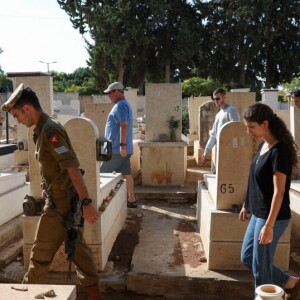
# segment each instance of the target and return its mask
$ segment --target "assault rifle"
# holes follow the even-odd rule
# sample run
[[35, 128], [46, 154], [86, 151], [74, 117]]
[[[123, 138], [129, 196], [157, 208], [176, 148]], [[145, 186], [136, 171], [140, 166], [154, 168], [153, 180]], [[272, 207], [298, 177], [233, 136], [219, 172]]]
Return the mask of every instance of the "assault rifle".
[[[84, 224], [84, 220], [81, 202], [77, 193], [74, 188], [74, 195], [71, 200], [71, 207], [70, 211], [65, 219], [65, 224], [67, 228], [67, 238], [65, 241], [65, 252], [67, 255], [67, 260], [69, 263], [69, 267], [67, 279], [71, 279], [71, 265], [74, 258], [75, 253], [76, 249], [76, 244], [78, 237], [78, 228], [82, 228]], [[85, 172], [81, 169], [80, 169], [82, 176]]]

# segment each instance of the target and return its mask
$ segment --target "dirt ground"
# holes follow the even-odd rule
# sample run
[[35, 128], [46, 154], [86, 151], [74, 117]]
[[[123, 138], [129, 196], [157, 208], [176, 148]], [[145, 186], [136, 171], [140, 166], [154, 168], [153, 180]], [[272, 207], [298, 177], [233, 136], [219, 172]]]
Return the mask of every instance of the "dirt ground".
[[[125, 274], [131, 269], [131, 263], [134, 250], [139, 241], [139, 232], [141, 228], [142, 217], [142, 211], [138, 212], [134, 210], [129, 210], [127, 219], [125, 225], [119, 234], [115, 242], [111, 252], [108, 260], [113, 261], [114, 271], [119, 271]], [[117, 292], [115, 291], [107, 291], [107, 290], [102, 293], [104, 300], [142, 300], [155, 299], [160, 300], [167, 299], [164, 297], [151, 297], [147, 295], [138, 295], [128, 291]], [[77, 296], [76, 300], [85, 300], [87, 299], [86, 295], [81, 286], [77, 286]], [[140, 206], [142, 203], [140, 201]], [[140, 217], [138, 216], [140, 213]]]
[[[125, 274], [131, 269], [131, 263], [134, 250], [139, 241], [139, 232], [141, 228], [142, 218], [142, 211], [141, 209], [137, 212], [129, 210], [126, 224], [119, 234], [115, 242], [109, 257], [109, 261], [113, 261], [114, 271], [119, 271]], [[193, 234], [197, 225], [196, 221], [186, 220], [181, 220], [176, 229], [178, 237], [178, 240], [186, 245], [186, 254], [183, 261], [182, 253], [175, 250], [181, 248], [174, 245], [173, 260], [173, 266], [182, 265], [183, 263], [187, 263], [192, 266], [195, 267], [199, 265], [204, 256], [204, 252], [196, 249], [194, 245], [200, 242], [197, 237]], [[167, 299], [164, 297], [151, 297], [147, 295], [139, 295], [126, 291], [121, 292], [109, 291], [105, 291], [103, 294], [104, 300], [128, 300]], [[162, 202], [160, 201], [151, 200], [151, 206], [186, 207], [192, 204], [171, 203], [167, 201]], [[87, 300], [86, 296], [80, 285], [77, 288], [77, 300]], [[140, 205], [150, 203], [146, 200], [139, 201]]]
[[[139, 242], [139, 232], [141, 228], [143, 220], [142, 215], [142, 209], [138, 212], [131, 213], [129, 210], [129, 215], [123, 228], [119, 234], [115, 242], [112, 250], [110, 254], [109, 259], [113, 266], [113, 270], [125, 274], [130, 271], [133, 253], [135, 248]], [[184, 262], [194, 267], [197, 267], [204, 257], [204, 252], [195, 249], [194, 245], [199, 243], [199, 237], [192, 234], [195, 231], [196, 221], [186, 220], [182, 220], [176, 229], [180, 241], [186, 245], [186, 254], [184, 258]], [[149, 300], [153, 299], [162, 300], [167, 299], [164, 297], [153, 297], [146, 295], [138, 295], [125, 290], [119, 291], [106, 289], [103, 292], [103, 300]], [[299, 240], [292, 237], [291, 238], [291, 249], [290, 270], [293, 274], [298, 275], [300, 274], [300, 247]], [[164, 202], [151, 201], [151, 205], [155, 206], [184, 207], [190, 206], [192, 204], [183, 204]], [[174, 267], [183, 263], [183, 259], [182, 253], [177, 253], [176, 249], [180, 247], [174, 246], [173, 261], [172, 263]], [[77, 284], [77, 296], [76, 300], [88, 300], [85, 291]], [[22, 257], [20, 256], [16, 259], [21, 266], [22, 264]], [[140, 204], [147, 204], [147, 201], [141, 201]], [[124, 283], [124, 289], [126, 288]]]

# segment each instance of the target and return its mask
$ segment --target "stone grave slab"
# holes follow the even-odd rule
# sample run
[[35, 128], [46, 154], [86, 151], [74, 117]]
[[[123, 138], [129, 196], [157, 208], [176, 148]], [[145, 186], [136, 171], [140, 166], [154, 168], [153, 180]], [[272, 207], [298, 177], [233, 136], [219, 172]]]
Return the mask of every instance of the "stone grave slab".
[[0, 294], [2, 300], [17, 300], [32, 299], [36, 299], [37, 294], [42, 294], [52, 290], [55, 292], [56, 296], [53, 298], [45, 297], [45, 299], [73, 300], [77, 299], [76, 298], [76, 286], [72, 285], [50, 285], [28, 284], [24, 285], [22, 284], [18, 284], [10, 283], [6, 284], [1, 282], [0, 287]]
[[142, 164], [141, 162], [142, 178], [142, 185], [180, 185], [184, 184], [187, 166], [187, 144], [184, 142], [166, 142], [162, 143], [156, 142], [153, 143], [149, 142], [143, 142], [139, 144], [141, 150]]
[[[205, 184], [199, 182], [198, 186], [197, 201], [197, 221], [199, 228], [200, 234], [208, 264], [208, 269], [213, 270], [246, 270], [246, 267], [240, 262], [240, 253], [243, 239], [248, 223], [239, 221], [238, 214], [227, 210], [219, 210], [215, 208], [214, 202]], [[290, 225], [281, 238], [275, 255], [275, 263], [283, 269], [288, 269], [289, 264], [291, 225]]]

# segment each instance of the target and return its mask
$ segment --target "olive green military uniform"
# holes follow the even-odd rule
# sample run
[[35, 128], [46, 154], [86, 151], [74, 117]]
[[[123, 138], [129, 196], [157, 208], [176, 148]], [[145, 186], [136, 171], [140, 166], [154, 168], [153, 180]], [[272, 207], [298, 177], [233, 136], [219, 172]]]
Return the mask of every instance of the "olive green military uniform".
[[[67, 230], [63, 223], [63, 218], [59, 218], [59, 215], [66, 216], [70, 209], [70, 200], [74, 193], [74, 189], [70, 178], [67, 171], [67, 167], [78, 167], [79, 163], [66, 132], [62, 125], [55, 121], [44, 113], [38, 122], [34, 130], [35, 156], [39, 163], [42, 177], [42, 188], [46, 190], [51, 196], [47, 200], [42, 214], [38, 223], [34, 244], [31, 253], [28, 272], [24, 276], [24, 283], [41, 284], [46, 282], [49, 268], [55, 254], [66, 238], [67, 234]], [[75, 255], [73, 260], [76, 270], [78, 278], [82, 286], [90, 286], [98, 282], [98, 277], [96, 267], [93, 259], [91, 250], [82, 236], [82, 232], [79, 229]], [[55, 206], [51, 205], [53, 201]]]

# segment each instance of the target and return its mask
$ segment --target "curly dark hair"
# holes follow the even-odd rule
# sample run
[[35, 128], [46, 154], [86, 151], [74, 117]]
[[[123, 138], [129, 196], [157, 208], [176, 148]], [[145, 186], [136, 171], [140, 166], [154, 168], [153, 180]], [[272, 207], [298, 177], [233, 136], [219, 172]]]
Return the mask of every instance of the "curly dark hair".
[[298, 147], [295, 142], [293, 137], [283, 120], [275, 114], [271, 108], [267, 105], [260, 103], [255, 104], [248, 107], [244, 114], [244, 120], [252, 122], [256, 122], [261, 125], [264, 121], [268, 121], [269, 125], [269, 129], [271, 133], [275, 139], [284, 143], [287, 147], [290, 153], [291, 163], [293, 167], [296, 167], [298, 162], [297, 155]]

